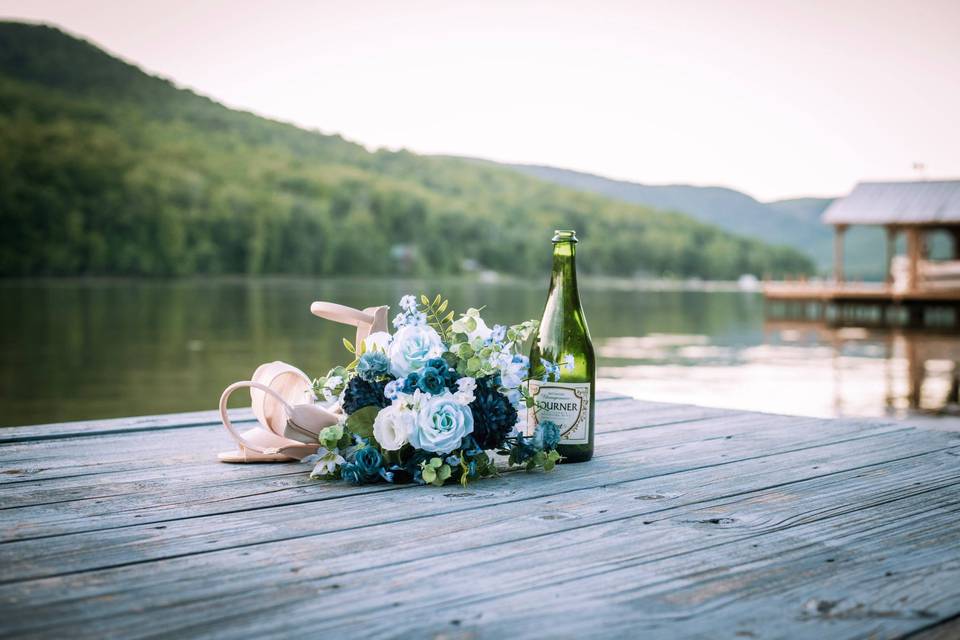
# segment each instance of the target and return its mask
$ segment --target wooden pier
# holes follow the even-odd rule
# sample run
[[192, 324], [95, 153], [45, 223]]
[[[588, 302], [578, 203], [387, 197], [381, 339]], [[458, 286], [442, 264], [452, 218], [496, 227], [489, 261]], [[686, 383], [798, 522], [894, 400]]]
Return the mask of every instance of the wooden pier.
[[597, 456], [587, 464], [562, 465], [550, 474], [513, 472], [463, 488], [375, 485], [361, 487], [309, 480], [302, 464], [227, 465], [216, 462], [215, 453], [231, 445], [212, 412], [0, 429], [0, 635], [6, 638], [285, 637], [387, 638], [866, 638], [944, 638], [960, 636], [960, 438], [957, 434], [866, 420], [831, 420], [642, 402], [604, 394], [597, 402]]
[[[835, 229], [833, 278], [826, 282], [790, 282], [766, 283], [762, 291], [768, 303], [768, 314], [775, 318], [810, 319], [837, 325], [853, 324], [883, 326], [930, 327], [960, 327], [960, 180], [942, 181], [870, 182], [858, 184], [848, 196], [835, 201], [824, 211], [821, 220]], [[844, 262], [844, 237], [850, 226], [883, 226], [886, 236], [885, 247], [877, 247], [877, 256], [884, 258], [885, 283], [871, 284], [846, 282]], [[950, 259], [931, 259], [929, 239], [932, 233], [950, 238], [953, 253]], [[897, 255], [897, 243], [900, 236], [905, 237], [906, 255]]]
[[907, 290], [897, 288], [889, 284], [816, 282], [766, 282], [762, 290], [766, 303], [768, 318], [821, 321], [835, 326], [854, 325], [925, 328], [960, 328], [960, 289], [931, 288]]

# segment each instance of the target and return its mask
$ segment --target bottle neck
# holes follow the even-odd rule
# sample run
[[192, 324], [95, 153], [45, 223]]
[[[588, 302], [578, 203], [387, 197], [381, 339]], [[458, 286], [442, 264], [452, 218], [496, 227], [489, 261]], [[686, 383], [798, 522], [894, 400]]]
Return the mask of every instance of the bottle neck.
[[557, 242], [554, 247], [552, 271], [550, 289], [550, 296], [557, 296], [575, 303], [579, 306], [579, 298], [577, 288], [575, 257], [575, 244], [571, 242]]

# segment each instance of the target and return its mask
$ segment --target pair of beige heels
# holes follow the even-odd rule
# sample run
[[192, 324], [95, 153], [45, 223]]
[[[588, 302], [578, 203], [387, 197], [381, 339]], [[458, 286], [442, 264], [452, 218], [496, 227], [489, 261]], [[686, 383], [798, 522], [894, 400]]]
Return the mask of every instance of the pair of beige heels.
[[[324, 428], [337, 424], [342, 414], [338, 406], [324, 406], [315, 402], [310, 378], [298, 368], [279, 360], [258, 366], [250, 380], [235, 382], [227, 387], [220, 397], [219, 410], [224, 427], [238, 445], [236, 450], [220, 453], [218, 459], [226, 463], [285, 462], [302, 459], [316, 452], [319, 446], [318, 435]], [[333, 303], [317, 301], [311, 305], [311, 311], [315, 316], [357, 327], [355, 344], [360, 344], [370, 333], [387, 331], [388, 306], [370, 307], [360, 310]], [[231, 422], [226, 406], [232, 393], [243, 388], [250, 389], [251, 406], [259, 426], [240, 433]]]

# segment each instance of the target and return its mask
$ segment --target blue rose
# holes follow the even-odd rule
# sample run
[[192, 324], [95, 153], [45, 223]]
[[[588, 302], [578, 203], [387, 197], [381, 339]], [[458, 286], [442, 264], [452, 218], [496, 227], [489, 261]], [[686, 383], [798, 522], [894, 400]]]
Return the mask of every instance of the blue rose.
[[377, 477], [382, 467], [383, 458], [379, 450], [375, 447], [368, 445], [357, 450], [354, 456], [353, 464], [366, 481]]
[[418, 387], [424, 392], [434, 395], [440, 394], [445, 388], [445, 379], [438, 370], [432, 367], [428, 366], [423, 371], [420, 376], [418, 383]]
[[419, 373], [410, 373], [406, 378], [401, 389], [402, 392], [408, 394], [413, 394], [418, 387], [419, 379]]
[[533, 443], [536, 448], [548, 451], [554, 449], [559, 444], [560, 438], [560, 429], [554, 422], [545, 420], [539, 423], [536, 428], [532, 437]]
[[447, 363], [443, 358], [438, 357], [436, 358], [432, 358], [426, 362], [426, 367], [430, 367], [436, 369], [438, 372], [443, 373], [449, 369], [449, 365]]
[[458, 403], [450, 392], [433, 397], [423, 404], [417, 415], [416, 423], [408, 441], [414, 448], [436, 453], [448, 453], [459, 447], [463, 438], [473, 432], [473, 416], [469, 407]]
[[341, 478], [349, 483], [358, 485], [363, 483], [364, 477], [357, 465], [353, 463], [344, 463], [340, 467]]
[[390, 361], [385, 353], [377, 351], [365, 353], [361, 356], [357, 364], [356, 369], [357, 374], [364, 380], [371, 382], [388, 375], [390, 368]]
[[391, 343], [389, 353], [392, 373], [398, 378], [405, 377], [411, 373], [422, 369], [430, 359], [440, 356], [444, 351], [444, 345], [437, 331], [428, 325], [405, 325], [395, 334]]

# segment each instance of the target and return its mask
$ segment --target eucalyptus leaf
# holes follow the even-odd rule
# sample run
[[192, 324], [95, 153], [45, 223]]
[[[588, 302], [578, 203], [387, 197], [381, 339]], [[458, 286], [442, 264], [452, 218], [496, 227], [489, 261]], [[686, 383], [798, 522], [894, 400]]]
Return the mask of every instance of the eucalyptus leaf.
[[433, 467], [427, 466], [422, 469], [422, 477], [425, 482], [429, 483], [433, 483], [436, 478], [436, 471]]

